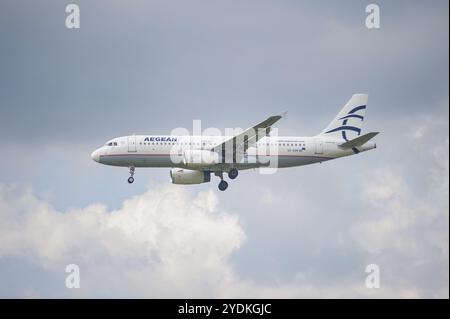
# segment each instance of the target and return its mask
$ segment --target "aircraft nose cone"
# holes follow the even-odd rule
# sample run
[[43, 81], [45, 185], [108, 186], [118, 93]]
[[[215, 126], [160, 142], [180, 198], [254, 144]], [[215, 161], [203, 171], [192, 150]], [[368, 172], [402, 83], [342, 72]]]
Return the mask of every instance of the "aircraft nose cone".
[[98, 150], [94, 150], [96, 151], [92, 152], [91, 157], [94, 161], [99, 162], [99, 156], [100, 158], [99, 153], [99, 151]]

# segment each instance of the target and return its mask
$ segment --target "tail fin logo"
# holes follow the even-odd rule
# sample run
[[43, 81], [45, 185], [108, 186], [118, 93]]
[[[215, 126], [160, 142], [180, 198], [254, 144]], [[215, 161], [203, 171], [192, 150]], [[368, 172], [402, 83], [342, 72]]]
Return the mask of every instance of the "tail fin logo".
[[342, 137], [345, 141], [349, 141], [346, 134], [347, 131], [352, 131], [356, 132], [359, 136], [361, 133], [361, 128], [354, 126], [346, 125], [348, 124], [348, 120], [353, 118], [358, 119], [362, 121], [364, 121], [364, 116], [362, 115], [356, 114], [358, 111], [366, 109], [366, 105], [362, 105], [355, 107], [347, 113], [348, 114], [338, 119], [342, 121], [342, 125], [338, 127], [333, 129], [326, 132], [324, 133], [331, 133], [339, 131], [341, 131], [342, 135]]

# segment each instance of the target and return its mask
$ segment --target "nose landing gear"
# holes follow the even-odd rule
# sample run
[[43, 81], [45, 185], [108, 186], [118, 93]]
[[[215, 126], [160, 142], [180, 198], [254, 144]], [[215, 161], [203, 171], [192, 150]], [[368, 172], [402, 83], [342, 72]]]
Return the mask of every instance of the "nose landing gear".
[[134, 181], [134, 177], [133, 177], [134, 175], [135, 169], [134, 167], [130, 167], [129, 170], [130, 175], [132, 175], [127, 179], [129, 180], [127, 180], [129, 184], [132, 184]]

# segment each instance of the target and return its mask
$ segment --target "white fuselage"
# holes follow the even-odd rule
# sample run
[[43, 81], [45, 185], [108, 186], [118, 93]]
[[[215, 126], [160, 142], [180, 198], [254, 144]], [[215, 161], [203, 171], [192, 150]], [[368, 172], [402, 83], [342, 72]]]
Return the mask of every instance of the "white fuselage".
[[[91, 156], [96, 161], [102, 164], [127, 167], [171, 167], [188, 168], [183, 159], [188, 150], [210, 150], [215, 146], [231, 138], [230, 136], [173, 136], [151, 135], [134, 135], [115, 138], [93, 152]], [[220, 163], [202, 167], [211, 171], [227, 171], [231, 168], [236, 168], [240, 170], [264, 166], [269, 162], [279, 168], [306, 165], [355, 154], [354, 149], [344, 149], [339, 146], [343, 141], [339, 139], [329, 139], [322, 137], [291, 137], [285, 136], [271, 137], [267, 136], [260, 139], [253, 147], [249, 147], [245, 157], [237, 161], [231, 157], [226, 159], [220, 159]], [[375, 142], [369, 142], [358, 148], [358, 152], [369, 150], [376, 147]]]
[[128, 167], [130, 175], [128, 183], [133, 184], [135, 167], [170, 167], [170, 176], [173, 184], [197, 184], [209, 182], [212, 174], [220, 178], [219, 190], [223, 191], [227, 189], [228, 184], [224, 179], [225, 171], [231, 180], [236, 179], [240, 170], [255, 168], [260, 168], [262, 174], [278, 168], [301, 166], [325, 161], [355, 154], [375, 148], [376, 143], [369, 141], [380, 132], [372, 132], [361, 134], [368, 98], [367, 94], [354, 94], [325, 129], [316, 136], [310, 137], [271, 136], [272, 126], [284, 116], [282, 115], [273, 115], [255, 125], [232, 136], [176, 136], [134, 135], [115, 138], [93, 152], [91, 156], [93, 160], [105, 165]]

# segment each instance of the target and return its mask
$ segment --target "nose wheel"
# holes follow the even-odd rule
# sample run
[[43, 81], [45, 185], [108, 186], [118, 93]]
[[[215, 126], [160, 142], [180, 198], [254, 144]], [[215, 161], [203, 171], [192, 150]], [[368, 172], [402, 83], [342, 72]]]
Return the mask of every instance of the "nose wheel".
[[135, 169], [134, 167], [130, 167], [129, 170], [130, 175], [132, 175], [127, 179], [129, 180], [127, 180], [129, 184], [132, 184], [134, 181], [134, 177], [133, 177], [134, 175]]

